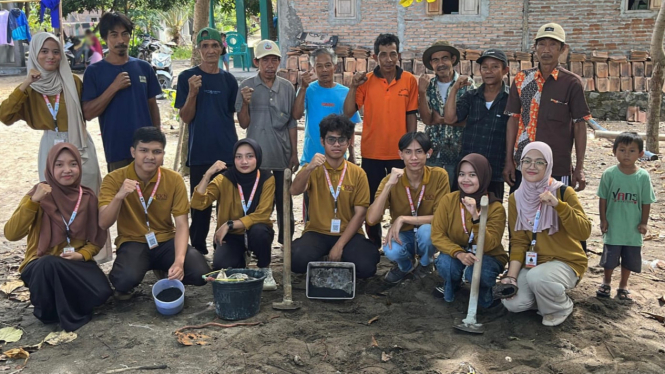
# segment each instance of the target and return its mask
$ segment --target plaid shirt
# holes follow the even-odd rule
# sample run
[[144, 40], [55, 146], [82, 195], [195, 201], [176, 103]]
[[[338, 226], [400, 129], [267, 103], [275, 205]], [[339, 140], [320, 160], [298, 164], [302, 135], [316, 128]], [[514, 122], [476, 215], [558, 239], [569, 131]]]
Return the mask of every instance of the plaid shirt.
[[[427, 165], [432, 166], [444, 167], [447, 165], [457, 165], [461, 148], [461, 140], [464, 129], [458, 126], [438, 125], [432, 125], [426, 127], [425, 131], [432, 142], [433, 157], [428, 160]], [[431, 109], [437, 111], [443, 118], [445, 103], [453, 86], [459, 77], [458, 73], [454, 71], [454, 77], [446, 93], [445, 98], [442, 98], [437, 85], [437, 76], [431, 79], [426, 91], [428, 103]], [[456, 97], [458, 101], [461, 96], [469, 90], [475, 88], [473, 81], [469, 78], [471, 85], [463, 87], [459, 89]]]
[[484, 94], [484, 84], [478, 88], [467, 92], [457, 101], [457, 115], [458, 121], [467, 121], [462, 135], [460, 158], [472, 153], [477, 153], [486, 157], [492, 168], [492, 181], [502, 181], [502, 172], [505, 162], [506, 129], [509, 116], [504, 113], [509, 94], [509, 88], [504, 84], [491, 105], [490, 109], [487, 109]]

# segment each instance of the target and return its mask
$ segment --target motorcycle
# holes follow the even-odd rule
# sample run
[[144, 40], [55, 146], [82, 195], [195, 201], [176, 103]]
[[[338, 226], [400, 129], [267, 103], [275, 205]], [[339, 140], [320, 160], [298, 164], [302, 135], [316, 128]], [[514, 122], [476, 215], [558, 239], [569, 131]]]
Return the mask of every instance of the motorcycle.
[[79, 39], [75, 37], [67, 37], [64, 47], [66, 57], [72, 71], [79, 70], [85, 70], [86, 66], [87, 58], [87, 51], [88, 49], [83, 42]]
[[[173, 76], [171, 56], [173, 54], [173, 50], [167, 45], [172, 45], [172, 43], [167, 43], [165, 44], [149, 35], [143, 35], [143, 40], [138, 49], [138, 58], [149, 62], [152, 66], [156, 74], [162, 90], [171, 89], [173, 80]], [[161, 94], [156, 97], [159, 99], [164, 99], [165, 95]]]

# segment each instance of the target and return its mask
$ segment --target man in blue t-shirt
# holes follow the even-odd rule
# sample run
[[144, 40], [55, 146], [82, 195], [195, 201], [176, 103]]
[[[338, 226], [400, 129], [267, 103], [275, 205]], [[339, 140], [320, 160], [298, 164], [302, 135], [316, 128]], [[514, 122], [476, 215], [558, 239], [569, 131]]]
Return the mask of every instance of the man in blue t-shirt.
[[[189, 139], [187, 164], [190, 168], [190, 189], [192, 194], [207, 170], [218, 160], [233, 166], [233, 146], [238, 141], [234, 120], [235, 104], [238, 88], [238, 83], [234, 76], [218, 67], [218, 63], [223, 47], [220, 33], [215, 28], [205, 28], [199, 31], [196, 41], [203, 61], [200, 65], [184, 71], [179, 75], [175, 105], [183, 122], [187, 123], [189, 128]], [[207, 254], [206, 240], [209, 231], [212, 207], [202, 210], [191, 209], [190, 239], [192, 246], [202, 253]]]
[[149, 63], [129, 56], [128, 51], [129, 41], [134, 25], [125, 14], [110, 11], [102, 16], [99, 25], [100, 34], [110, 49], [105, 59], [88, 67], [84, 75], [82, 99], [84, 116], [87, 122], [99, 116], [102, 139], [109, 172], [128, 165], [133, 161], [130, 151], [134, 131], [139, 128], [151, 125], [161, 127], [159, 109], [155, 98], [162, 90], [152, 67]]
[[[314, 67], [318, 80], [312, 84], [314, 77], [311, 71], [304, 74], [302, 78], [302, 85], [295, 100], [293, 112], [293, 118], [299, 121], [306, 112], [305, 127], [305, 137], [302, 156], [300, 160], [300, 165], [308, 164], [316, 153], [324, 154], [324, 148], [321, 141], [319, 126], [322, 119], [331, 114], [343, 115], [343, 104], [349, 89], [342, 85], [335, 83], [333, 79], [337, 58], [331, 50], [325, 48], [321, 48], [314, 51], [310, 57], [310, 63]], [[349, 147], [349, 161], [355, 163], [354, 141], [352, 137]], [[361, 122], [357, 111], [350, 120], [354, 123]]]

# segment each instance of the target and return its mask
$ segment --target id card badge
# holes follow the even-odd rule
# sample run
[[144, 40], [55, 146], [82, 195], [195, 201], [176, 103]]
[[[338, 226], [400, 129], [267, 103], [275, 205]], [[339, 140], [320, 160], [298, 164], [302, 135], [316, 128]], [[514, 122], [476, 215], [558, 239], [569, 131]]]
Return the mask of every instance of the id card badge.
[[60, 143], [62, 143], [65, 141], [62, 139], [56, 139], [58, 138], [54, 139], [54, 145], [56, 145]]
[[75, 248], [71, 246], [67, 246], [63, 248], [63, 253], [73, 253], [75, 252]]
[[467, 249], [467, 252], [469, 252], [473, 254], [474, 255], [476, 255], [477, 247], [477, 245], [471, 245], [473, 246], [469, 246], [471, 247]]
[[331, 222], [331, 233], [340, 233], [341, 229], [341, 220], [339, 219], [332, 219]]
[[155, 233], [151, 231], [145, 235], [149, 249], [153, 249], [157, 247], [158, 247], [158, 242], [156, 238]]
[[526, 251], [526, 256], [525, 267], [528, 268], [533, 268], [537, 266], [537, 253], [535, 252], [528, 251], [527, 253]]
[[54, 141], [54, 145], [65, 142], [66, 141], [67, 133], [56, 132], [55, 135]]

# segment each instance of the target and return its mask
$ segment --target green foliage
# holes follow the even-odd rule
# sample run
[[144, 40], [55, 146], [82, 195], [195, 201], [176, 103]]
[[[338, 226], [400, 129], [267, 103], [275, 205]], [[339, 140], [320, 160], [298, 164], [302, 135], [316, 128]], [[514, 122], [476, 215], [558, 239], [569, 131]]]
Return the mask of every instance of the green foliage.
[[176, 7], [187, 6], [192, 0], [68, 0], [63, 2], [63, 16], [75, 12], [98, 10], [109, 11], [114, 10], [122, 12], [128, 12], [133, 9], [152, 10], [161, 10], [166, 11]]
[[180, 46], [182, 47], [178, 47], [174, 48], [174, 52], [172, 56], [173, 61], [174, 60], [190, 60], [192, 55], [192, 47], [190, 46]]
[[45, 31], [48, 32], [53, 32], [53, 28], [51, 26], [51, 21], [50, 10], [46, 10], [44, 17], [44, 22], [40, 23], [39, 21], [40, 9], [39, 3], [30, 3], [30, 11], [28, 19], [28, 23], [32, 34]]
[[[222, 13], [225, 13], [235, 15], [236, 5], [235, 0], [211, 0], [216, 2]], [[245, 11], [247, 16], [252, 15], [257, 16], [260, 12], [260, 5], [259, 0], [245, 0]]]

